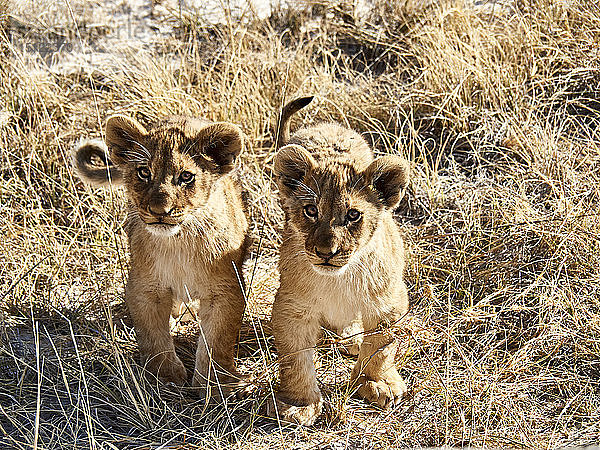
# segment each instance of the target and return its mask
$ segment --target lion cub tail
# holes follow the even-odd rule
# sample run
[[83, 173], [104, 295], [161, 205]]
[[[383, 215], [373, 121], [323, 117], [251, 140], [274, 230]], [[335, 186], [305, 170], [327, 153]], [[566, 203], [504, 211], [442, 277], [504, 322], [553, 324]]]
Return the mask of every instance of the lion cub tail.
[[73, 154], [73, 165], [79, 177], [85, 182], [92, 185], [99, 186], [118, 185], [122, 184], [122, 174], [118, 167], [113, 164], [108, 157], [108, 148], [104, 142], [100, 140], [93, 140], [89, 141], [81, 141], [75, 148]]
[[278, 149], [289, 140], [290, 134], [290, 127], [289, 120], [292, 115], [309, 104], [313, 100], [314, 96], [309, 96], [296, 99], [286, 104], [281, 111], [279, 119], [279, 123], [277, 129], [277, 138], [276, 149]]

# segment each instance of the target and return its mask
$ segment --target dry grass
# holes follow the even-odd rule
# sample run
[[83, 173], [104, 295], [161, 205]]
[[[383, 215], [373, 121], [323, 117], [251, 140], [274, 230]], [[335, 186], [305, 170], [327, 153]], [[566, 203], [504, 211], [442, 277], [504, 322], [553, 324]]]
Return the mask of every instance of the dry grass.
[[[356, 22], [348, 4], [315, 2], [279, 9], [267, 20], [230, 18], [224, 25], [208, 26], [199, 14], [166, 5], [158, 7], [151, 22], [138, 17], [147, 5], [127, 13], [125, 5], [108, 1], [20, 2], [9, 7], [0, 1], [0, 231], [0, 295], [4, 326], [0, 331], [0, 442], [4, 448], [181, 448], [210, 447], [359, 448], [457, 446], [552, 448], [600, 443], [600, 226], [598, 212], [600, 153], [600, 7], [589, 0], [528, 0], [478, 6], [458, 1], [377, 3], [363, 23]], [[276, 260], [281, 213], [270, 177], [273, 135], [272, 123], [283, 101], [301, 94], [317, 94], [317, 102], [300, 115], [304, 123], [335, 119], [361, 130], [379, 152], [399, 152], [415, 162], [411, 191], [397, 214], [410, 248], [409, 284], [412, 308], [398, 365], [411, 386], [411, 395], [398, 410], [380, 412], [349, 396], [345, 382], [352, 363], [329, 338], [319, 347], [319, 379], [331, 405], [328, 416], [308, 430], [264, 419], [261, 409], [276, 381], [276, 357], [268, 329], [269, 307], [277, 287]], [[86, 190], [69, 168], [69, 151], [80, 137], [101, 136], [103, 119], [113, 112], [128, 113], [145, 122], [167, 114], [189, 114], [241, 124], [250, 142], [242, 164], [251, 198], [257, 245], [244, 273], [251, 289], [238, 357], [243, 369], [252, 374], [260, 388], [248, 399], [206, 406], [189, 391], [146, 381], [137, 365], [135, 337], [122, 300], [127, 261], [122, 192]], [[194, 344], [194, 327], [177, 326], [178, 349], [190, 366]], [[144, 42], [124, 40], [129, 17]], [[175, 33], [152, 32], [149, 23]]]

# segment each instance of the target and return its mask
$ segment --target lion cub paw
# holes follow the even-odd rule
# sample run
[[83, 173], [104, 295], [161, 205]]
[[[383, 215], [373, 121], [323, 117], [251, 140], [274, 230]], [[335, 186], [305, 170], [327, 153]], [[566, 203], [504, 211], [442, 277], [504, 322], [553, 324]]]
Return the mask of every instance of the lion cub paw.
[[340, 341], [340, 353], [350, 356], [358, 356], [363, 340], [364, 329], [360, 320], [354, 320], [351, 324], [344, 328], [339, 333], [342, 339]]
[[249, 376], [239, 374], [236, 370], [226, 374], [221, 374], [219, 381], [215, 380], [208, 381], [207, 379], [196, 372], [192, 382], [192, 386], [200, 391], [202, 397], [208, 397], [217, 399], [228, 398], [233, 395], [238, 401], [248, 397], [253, 393], [256, 388], [255, 384], [251, 383]]
[[187, 372], [182, 362], [175, 354], [171, 355], [163, 355], [165, 356], [158, 355], [148, 359], [145, 366], [146, 370], [154, 374], [162, 381], [166, 383], [170, 382], [179, 385], [183, 385], [187, 379]]
[[276, 398], [276, 408], [271, 404], [268, 412], [270, 416], [275, 417], [278, 415], [283, 421], [294, 423], [305, 426], [309, 426], [313, 425], [322, 412], [323, 406], [323, 400], [321, 397], [318, 401], [305, 406], [297, 406], [286, 403]]
[[386, 409], [398, 405], [402, 398], [407, 392], [406, 384], [400, 376], [385, 377], [379, 380], [372, 380], [363, 375], [356, 380], [358, 386], [357, 395], [361, 397], [365, 400], [371, 403], [376, 404], [380, 407]]
[[360, 351], [360, 347], [363, 341], [362, 336], [358, 335], [351, 336], [347, 337], [342, 334], [343, 338], [340, 343], [340, 348], [339, 346], [340, 351], [343, 355], [350, 356], [358, 356]]
[[256, 391], [257, 387], [254, 383], [252, 383], [249, 376], [237, 374], [226, 382], [221, 385], [224, 394], [227, 397], [233, 396], [236, 400], [242, 400], [249, 397]]

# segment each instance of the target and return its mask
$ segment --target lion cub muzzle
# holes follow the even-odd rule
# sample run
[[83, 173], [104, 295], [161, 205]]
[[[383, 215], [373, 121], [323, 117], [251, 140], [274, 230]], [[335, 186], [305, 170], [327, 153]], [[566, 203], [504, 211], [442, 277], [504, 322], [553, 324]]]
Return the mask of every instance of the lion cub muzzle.
[[188, 216], [184, 208], [176, 206], [177, 200], [173, 194], [158, 190], [160, 191], [151, 193], [145, 205], [139, 205], [138, 210], [140, 218], [145, 222], [147, 230], [156, 235], [172, 235], [176, 234], [181, 230], [181, 226]]
[[332, 265], [329, 261], [340, 252], [336, 247], [323, 247], [315, 246], [314, 251], [316, 256], [325, 262], [318, 263], [318, 265]]
[[346, 270], [349, 260], [343, 257], [345, 252], [336, 244], [318, 244], [316, 245], [308, 244], [306, 245], [312, 247], [311, 251], [307, 248], [307, 254], [314, 270], [318, 273], [328, 275], [338, 275], [342, 273]]

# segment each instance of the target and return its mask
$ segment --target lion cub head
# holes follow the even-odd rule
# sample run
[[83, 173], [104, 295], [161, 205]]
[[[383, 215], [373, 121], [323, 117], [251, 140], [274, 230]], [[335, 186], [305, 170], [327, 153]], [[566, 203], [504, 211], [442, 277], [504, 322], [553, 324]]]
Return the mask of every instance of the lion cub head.
[[132, 213], [145, 223], [147, 229], [156, 235], [169, 236], [177, 234], [185, 222], [193, 220], [194, 214], [206, 204], [211, 193], [221, 177], [231, 171], [242, 146], [242, 131], [234, 125], [227, 123], [207, 123], [193, 118], [175, 118], [164, 120], [154, 127], [147, 129], [135, 120], [122, 116], [114, 116], [108, 119], [106, 126], [106, 140], [109, 156], [107, 160], [103, 147], [89, 143], [78, 148], [75, 155], [75, 165], [81, 177], [92, 184], [106, 184], [108, 176], [125, 186], [133, 209]]
[[405, 160], [396, 156], [384, 156], [367, 164], [348, 158], [316, 158], [302, 146], [291, 144], [282, 148], [275, 157], [275, 168], [287, 222], [292, 231], [303, 244], [303, 253], [319, 274], [339, 275], [355, 262], [359, 263], [359, 256], [362, 250], [368, 247], [383, 216], [397, 205], [408, 182], [409, 167]]

